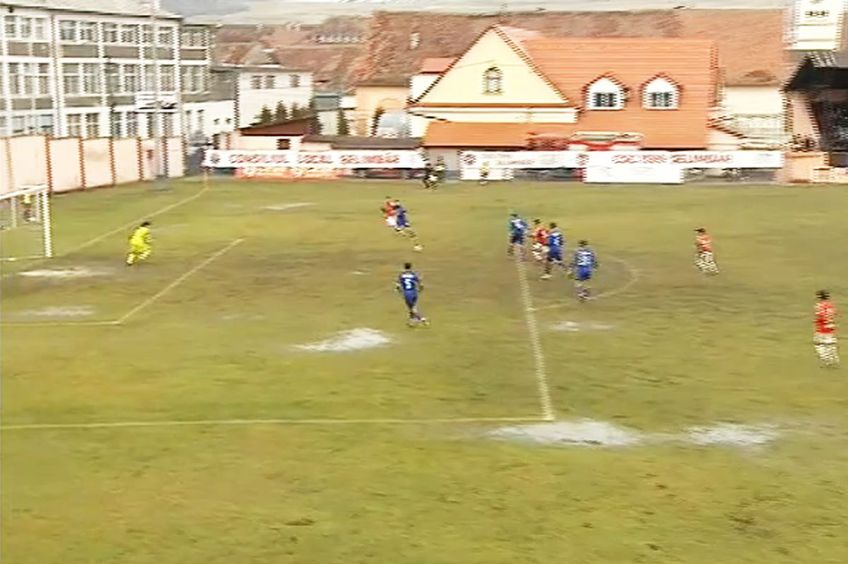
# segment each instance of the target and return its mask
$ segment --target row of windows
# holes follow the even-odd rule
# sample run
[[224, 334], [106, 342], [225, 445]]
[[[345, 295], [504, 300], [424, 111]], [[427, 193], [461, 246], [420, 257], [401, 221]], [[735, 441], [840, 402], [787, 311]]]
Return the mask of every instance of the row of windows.
[[[100, 37], [105, 44], [138, 45], [140, 37], [143, 44], [151, 44], [153, 39], [152, 24], [128, 24], [108, 22], [97, 23], [92, 21], [72, 20], [63, 20], [59, 22], [60, 40], [70, 42], [96, 42]], [[47, 39], [48, 18], [8, 15], [3, 18], [3, 30], [7, 40], [22, 40], [43, 41]], [[208, 36], [206, 31], [201, 29], [182, 30], [181, 41], [183, 47], [204, 47], [208, 45]], [[163, 45], [171, 45], [174, 40], [176, 27], [160, 25], [158, 29], [158, 44]]]
[[[612, 110], [623, 109], [627, 100], [626, 91], [621, 85], [609, 78], [604, 77], [597, 80], [587, 88], [585, 104], [588, 109], [605, 110]], [[680, 96], [678, 87], [671, 81], [663, 77], [657, 77], [646, 84], [642, 90], [642, 106], [649, 109], [677, 109]], [[483, 90], [484, 94], [497, 95], [503, 93], [504, 79], [502, 71], [496, 67], [491, 67], [483, 73]]]
[[[149, 45], [154, 43], [153, 28], [152, 24], [127, 24], [105, 23], [100, 24], [91, 21], [69, 20], [61, 20], [59, 24], [60, 41], [71, 42], [97, 42], [102, 31], [103, 42], [109, 44], [123, 44], [134, 45], [139, 43]], [[176, 28], [172, 26], [161, 26], [157, 27], [156, 44], [164, 46], [170, 46], [174, 44]]]
[[[105, 93], [130, 95], [142, 90], [154, 90], [156, 82], [156, 70], [154, 65], [124, 64], [108, 64], [105, 68], [106, 86]], [[8, 63], [8, 77], [10, 94], [14, 97], [31, 97], [50, 96], [50, 66], [46, 63]], [[63, 92], [67, 95], [96, 95], [104, 93], [102, 81], [104, 68], [98, 63], [66, 63], [61, 66]], [[209, 76], [207, 67], [200, 65], [181, 67], [182, 91], [188, 93], [200, 93], [208, 90]], [[159, 90], [171, 92], [176, 90], [175, 65], [159, 65]], [[3, 89], [2, 81], [4, 74], [0, 71], [0, 93]]]
[[[251, 90], [252, 89], [256, 90], [263, 89], [285, 88], [277, 79], [283, 77], [277, 77], [274, 75], [252, 75], [250, 81]], [[301, 85], [301, 76], [296, 74], [292, 74], [288, 76], [288, 87], [293, 88], [299, 88]]]
[[[133, 111], [113, 112], [109, 117], [108, 132], [106, 123], [102, 123], [100, 114], [93, 112], [68, 114], [66, 136], [71, 137], [94, 138], [108, 136], [134, 138], [145, 132], [150, 136], [151, 116], [141, 115]], [[32, 114], [21, 116], [15, 116], [9, 120], [0, 115], [0, 136], [34, 134], [56, 135], [57, 131], [52, 114]], [[198, 110], [194, 121], [191, 111], [187, 112], [185, 118], [186, 131], [202, 130], [205, 118], [204, 110]], [[175, 131], [175, 115], [161, 114], [161, 135], [172, 136]], [[215, 127], [222, 126], [222, 119], [215, 118], [214, 123]], [[224, 120], [228, 127], [232, 125], [232, 119]]]
[[3, 28], [6, 39], [27, 40], [46, 40], [47, 18], [39, 17], [13, 16], [9, 15], [4, 18]]

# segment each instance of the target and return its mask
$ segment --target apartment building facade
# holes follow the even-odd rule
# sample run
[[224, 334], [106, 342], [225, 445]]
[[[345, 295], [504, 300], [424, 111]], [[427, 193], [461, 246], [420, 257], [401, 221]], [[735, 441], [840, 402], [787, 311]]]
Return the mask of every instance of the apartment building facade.
[[[196, 141], [235, 128], [234, 101], [220, 95], [211, 85], [211, 34], [205, 26], [185, 24], [178, 15], [151, 9], [138, 0], [0, 0], [0, 137], [38, 133], [60, 137], [127, 137], [182, 136]], [[159, 100], [160, 112], [140, 111], [140, 99]]]

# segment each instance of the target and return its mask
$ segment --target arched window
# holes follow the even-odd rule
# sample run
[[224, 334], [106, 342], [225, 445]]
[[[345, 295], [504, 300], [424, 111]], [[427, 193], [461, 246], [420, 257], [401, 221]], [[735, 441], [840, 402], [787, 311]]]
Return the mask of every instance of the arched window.
[[624, 92], [619, 84], [607, 77], [603, 77], [591, 84], [587, 90], [586, 108], [594, 110], [616, 110], [623, 109], [624, 105]]
[[484, 72], [484, 93], [489, 94], [502, 94], [502, 71], [496, 67], [491, 67]]
[[677, 86], [669, 80], [663, 77], [658, 77], [653, 79], [644, 86], [643, 91], [643, 106], [648, 109], [677, 109], [679, 104], [679, 91]]

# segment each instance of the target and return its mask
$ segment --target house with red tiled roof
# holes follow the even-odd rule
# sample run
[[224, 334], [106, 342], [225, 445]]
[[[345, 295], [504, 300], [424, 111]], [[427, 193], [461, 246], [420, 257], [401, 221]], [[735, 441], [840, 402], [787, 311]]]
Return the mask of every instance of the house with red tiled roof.
[[[466, 52], [482, 32], [495, 24], [540, 32], [545, 38], [584, 38], [589, 39], [612, 38], [700, 39], [714, 41], [719, 55], [719, 69], [723, 86], [718, 104], [724, 116], [723, 127], [744, 133], [750, 138], [769, 139], [778, 144], [784, 135], [784, 100], [780, 88], [789, 70], [785, 45], [789, 15], [781, 9], [663, 9], [657, 10], [570, 12], [508, 12], [490, 15], [423, 12], [378, 12], [372, 18], [371, 29], [357, 73], [360, 81], [366, 83], [380, 82], [386, 95], [391, 85], [395, 90], [392, 96], [400, 98], [405, 91], [416, 97], [416, 84], [427, 83], [425, 61], [456, 57]], [[374, 108], [360, 108], [368, 114]]]
[[413, 133], [424, 134], [424, 146], [433, 149], [519, 149], [528, 147], [536, 136], [558, 136], [565, 139], [588, 132], [638, 139], [642, 148], [670, 150], [724, 148], [736, 138], [713, 127], [712, 114], [720, 96], [720, 77], [717, 47], [713, 41], [699, 39], [653, 38], [548, 38], [538, 32], [495, 25], [482, 33], [467, 51], [449, 63], [424, 91], [410, 101], [408, 110], [415, 121]]

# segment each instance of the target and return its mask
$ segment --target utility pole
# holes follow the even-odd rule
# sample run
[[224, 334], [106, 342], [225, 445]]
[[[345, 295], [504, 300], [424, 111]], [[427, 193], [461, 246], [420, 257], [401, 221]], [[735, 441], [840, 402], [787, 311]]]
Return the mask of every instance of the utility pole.
[[154, 106], [149, 122], [151, 136], [153, 140], [153, 156], [152, 161], [154, 184], [155, 188], [167, 188], [167, 174], [161, 187], [159, 181], [163, 178], [161, 174], [166, 157], [162, 153], [163, 143], [161, 127], [161, 75], [159, 61], [159, 40], [158, 17], [160, 6], [160, 0], [148, 0], [150, 8], [149, 16], [152, 44], [151, 50], [153, 69], [153, 88]]

